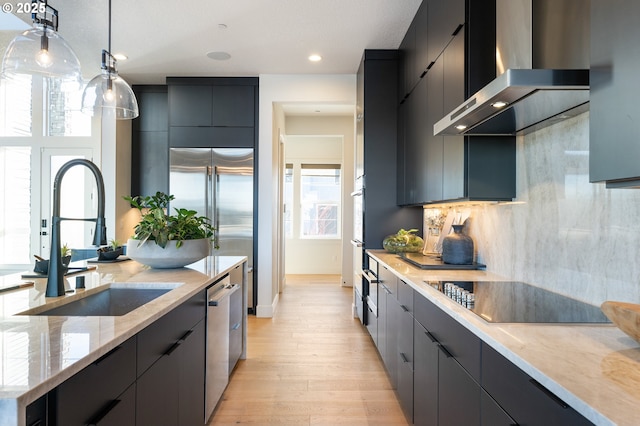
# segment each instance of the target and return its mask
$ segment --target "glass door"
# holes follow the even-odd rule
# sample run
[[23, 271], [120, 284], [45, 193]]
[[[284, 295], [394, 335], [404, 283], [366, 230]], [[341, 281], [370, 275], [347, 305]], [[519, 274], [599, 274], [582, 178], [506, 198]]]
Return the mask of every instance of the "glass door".
[[[51, 228], [53, 184], [57, 173], [61, 166], [70, 160], [80, 158], [92, 160], [92, 149], [84, 148], [42, 148], [41, 164], [42, 200], [40, 210], [39, 255], [48, 259], [50, 251], [50, 236]], [[60, 216], [64, 218], [92, 218], [97, 216], [97, 190], [94, 177], [88, 167], [76, 166], [69, 169], [62, 179], [61, 186], [58, 190], [60, 197]], [[95, 226], [94, 222], [66, 220], [61, 222], [60, 234], [62, 245], [66, 244], [71, 248], [85, 248], [92, 245]]]

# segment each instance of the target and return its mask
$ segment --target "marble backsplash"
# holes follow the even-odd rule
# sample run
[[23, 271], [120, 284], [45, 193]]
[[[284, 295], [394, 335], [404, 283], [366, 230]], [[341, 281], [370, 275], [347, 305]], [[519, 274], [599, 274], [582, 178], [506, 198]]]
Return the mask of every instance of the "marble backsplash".
[[[598, 305], [604, 300], [616, 300], [640, 303], [640, 224], [637, 219], [640, 208], [640, 190], [628, 189], [606, 189], [604, 184], [589, 183], [589, 112], [517, 139], [517, 198], [511, 203], [486, 204], [457, 208], [471, 214], [467, 228], [475, 243], [478, 261], [487, 265], [487, 270], [514, 280], [522, 281], [575, 297], [586, 302]], [[425, 217], [434, 213], [425, 208]]]

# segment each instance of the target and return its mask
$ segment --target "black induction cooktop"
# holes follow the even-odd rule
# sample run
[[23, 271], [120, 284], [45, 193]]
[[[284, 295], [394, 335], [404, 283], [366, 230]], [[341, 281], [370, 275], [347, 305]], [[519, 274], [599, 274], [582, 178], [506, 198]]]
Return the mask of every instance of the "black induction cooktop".
[[506, 281], [430, 281], [426, 283], [444, 293], [488, 322], [495, 323], [606, 323], [610, 322], [598, 307], [569, 297], [522, 282]]

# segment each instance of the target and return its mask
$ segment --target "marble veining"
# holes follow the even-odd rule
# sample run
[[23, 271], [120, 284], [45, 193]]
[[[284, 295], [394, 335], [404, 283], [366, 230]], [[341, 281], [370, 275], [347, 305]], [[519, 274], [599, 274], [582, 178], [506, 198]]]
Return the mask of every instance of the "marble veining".
[[517, 178], [517, 197], [513, 202], [459, 207], [471, 216], [468, 232], [473, 237], [477, 253], [477, 261], [487, 265], [487, 270], [516, 281], [522, 281], [568, 295], [597, 306], [607, 299], [640, 304], [640, 245], [638, 241], [640, 222], [636, 220], [640, 205], [640, 190], [628, 189], [606, 189], [603, 183], [589, 183], [589, 112], [517, 138], [516, 156]]
[[[34, 287], [0, 293], [0, 402], [0, 425], [24, 425], [24, 410], [27, 405], [149, 325], [157, 319], [204, 289], [218, 277], [230, 271], [247, 259], [243, 256], [211, 256], [184, 268], [155, 270], [133, 261], [99, 265], [96, 270], [84, 273], [86, 289], [75, 289], [75, 276], [65, 278], [65, 289], [69, 290], [68, 295], [52, 298], [45, 298], [46, 278], [34, 279]], [[64, 304], [110, 285], [123, 286], [169, 288], [169, 292], [122, 316], [96, 317], [35, 316], [19, 314], [30, 309], [40, 311]], [[21, 281], [20, 274], [0, 276], [0, 285], [11, 284]]]
[[543, 324], [489, 323], [430, 286], [428, 281], [457, 281], [508, 280], [508, 278], [489, 271], [427, 271], [414, 268], [394, 255], [383, 251], [369, 251], [381, 264], [390, 268], [397, 276], [456, 320], [592, 422], [598, 425], [635, 425], [640, 424], [640, 374], [640, 345], [613, 325], [593, 324]]

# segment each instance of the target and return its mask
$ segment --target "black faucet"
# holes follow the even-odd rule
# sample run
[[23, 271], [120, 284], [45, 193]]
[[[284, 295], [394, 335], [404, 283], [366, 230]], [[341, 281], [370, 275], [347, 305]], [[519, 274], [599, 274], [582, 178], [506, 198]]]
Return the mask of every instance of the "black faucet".
[[[48, 277], [46, 291], [46, 297], [57, 297], [65, 294], [64, 283], [64, 278], [65, 268], [62, 262], [60, 236], [60, 222], [64, 220], [72, 220], [91, 221], [96, 223], [96, 228], [94, 234], [93, 245], [97, 246], [106, 245], [105, 205], [104, 184], [103, 178], [101, 173], [97, 166], [91, 161], [84, 159], [72, 159], [63, 165], [58, 171], [55, 177], [53, 185], [53, 210], [52, 214], [50, 252], [48, 271]], [[98, 214], [96, 218], [64, 218], [60, 217], [60, 196], [59, 192], [62, 179], [65, 173], [72, 167], [77, 165], [83, 165], [90, 169], [96, 180], [98, 196]]]

